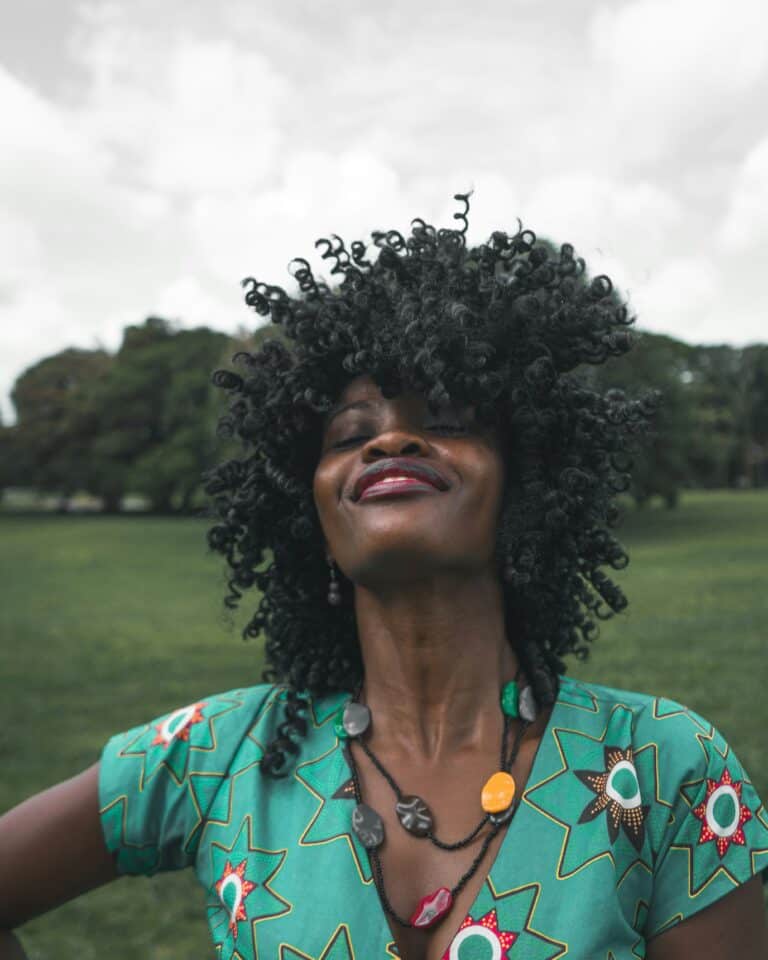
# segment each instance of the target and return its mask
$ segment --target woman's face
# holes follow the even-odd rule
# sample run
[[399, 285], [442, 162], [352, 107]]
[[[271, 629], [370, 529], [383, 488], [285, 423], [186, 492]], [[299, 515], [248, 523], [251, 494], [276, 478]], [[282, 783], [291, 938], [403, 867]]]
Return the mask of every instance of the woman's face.
[[441, 572], [468, 573], [493, 569], [496, 531], [504, 483], [504, 464], [495, 433], [475, 424], [471, 410], [445, 410], [432, 415], [423, 396], [408, 391], [386, 400], [370, 377], [357, 377], [347, 387], [325, 421], [320, 458], [314, 476], [314, 496], [329, 553], [350, 580], [365, 586], [424, 578]]

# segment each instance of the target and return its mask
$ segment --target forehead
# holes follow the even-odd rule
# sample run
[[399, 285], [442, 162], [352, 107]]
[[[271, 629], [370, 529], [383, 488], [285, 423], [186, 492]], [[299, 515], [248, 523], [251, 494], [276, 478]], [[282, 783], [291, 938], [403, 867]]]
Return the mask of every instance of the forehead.
[[399, 409], [408, 410], [415, 413], [422, 412], [426, 405], [426, 400], [425, 396], [411, 389], [405, 389], [390, 398], [384, 397], [380, 388], [370, 375], [357, 376], [345, 386], [333, 406], [325, 416], [324, 424], [329, 424], [338, 415], [350, 409], [356, 409], [381, 410], [385, 408], [397, 406]]

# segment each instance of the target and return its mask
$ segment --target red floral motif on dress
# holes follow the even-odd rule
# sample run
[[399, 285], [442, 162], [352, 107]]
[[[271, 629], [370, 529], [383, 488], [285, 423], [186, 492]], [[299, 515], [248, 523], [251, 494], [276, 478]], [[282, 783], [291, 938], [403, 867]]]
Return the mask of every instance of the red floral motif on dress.
[[[236, 940], [238, 933], [238, 922], [246, 920], [247, 916], [244, 902], [247, 897], [258, 884], [248, 880], [244, 877], [247, 861], [246, 858], [233, 868], [231, 862], [227, 859], [222, 877], [215, 883], [215, 889], [224, 907], [230, 911], [229, 929]], [[231, 884], [235, 886], [235, 896], [234, 903], [231, 909], [227, 906], [222, 895], [223, 889]]]
[[[151, 743], [152, 746], [160, 744], [167, 746], [174, 740], [189, 741], [191, 726], [204, 720], [202, 708], [207, 706], [207, 702], [199, 702], [173, 712], [163, 721], [155, 726], [157, 733]], [[176, 728], [170, 729], [169, 726], [173, 720], [188, 712], [188, 717]]]
[[[708, 778], [705, 799], [691, 811], [701, 822], [701, 828], [698, 844], [714, 841], [721, 860], [727, 852], [731, 844], [743, 846], [747, 843], [742, 826], [753, 817], [749, 808], [741, 803], [742, 785], [744, 781], [734, 781], [726, 767], [718, 781]], [[712, 794], [725, 787], [725, 792], [732, 795], [738, 809], [738, 815], [725, 829], [715, 820], [709, 802]]]
[[474, 926], [481, 927], [493, 934], [501, 949], [500, 960], [508, 960], [508, 951], [518, 938], [518, 934], [512, 931], [503, 931], [499, 929], [496, 908], [492, 910], [479, 919], [474, 919], [469, 915], [465, 918], [441, 960], [451, 960], [451, 948], [455, 942], [468, 927]]

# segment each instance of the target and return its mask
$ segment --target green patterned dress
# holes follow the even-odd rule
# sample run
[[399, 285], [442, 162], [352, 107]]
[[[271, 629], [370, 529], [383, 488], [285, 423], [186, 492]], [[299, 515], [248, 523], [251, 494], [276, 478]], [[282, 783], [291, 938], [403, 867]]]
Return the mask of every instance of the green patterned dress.
[[[671, 701], [564, 678], [520, 803], [471, 910], [454, 934], [442, 960], [586, 960], [628, 960], [645, 956], [645, 941], [712, 903], [768, 866], [768, 816], [737, 757], [714, 727], [695, 713]], [[221, 960], [383, 960], [399, 956], [375, 888], [367, 855], [351, 831], [352, 793], [349, 767], [333, 728], [333, 716], [349, 695], [339, 694], [310, 702], [310, 731], [292, 774], [280, 780], [261, 777], [258, 763], [282, 716], [279, 687], [263, 685], [212, 696], [111, 739], [103, 750], [100, 774], [101, 818], [106, 841], [122, 874], [148, 874], [192, 866], [203, 888], [211, 935]]]

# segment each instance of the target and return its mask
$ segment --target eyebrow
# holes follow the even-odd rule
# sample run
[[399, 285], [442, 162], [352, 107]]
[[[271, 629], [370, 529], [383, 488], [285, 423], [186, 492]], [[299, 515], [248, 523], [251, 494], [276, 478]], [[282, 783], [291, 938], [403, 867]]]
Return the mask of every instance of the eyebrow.
[[339, 403], [335, 405], [327, 412], [325, 420], [326, 425], [338, 415], [351, 409], [365, 408], [369, 408], [374, 405], [372, 401], [366, 400], [359, 400], [346, 403]]

